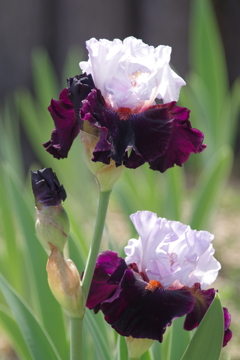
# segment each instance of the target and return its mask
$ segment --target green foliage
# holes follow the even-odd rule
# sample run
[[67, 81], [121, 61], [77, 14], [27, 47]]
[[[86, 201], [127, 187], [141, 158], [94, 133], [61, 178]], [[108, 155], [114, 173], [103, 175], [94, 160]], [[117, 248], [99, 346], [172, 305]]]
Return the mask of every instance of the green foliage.
[[[31, 193], [29, 177], [25, 177], [20, 141], [19, 128], [21, 126], [32, 148], [36, 161], [30, 168], [52, 167], [67, 190], [68, 197], [64, 205], [71, 221], [71, 233], [68, 246], [69, 256], [75, 263], [80, 273], [83, 271], [89, 247], [96, 212], [98, 193], [94, 180], [84, 163], [80, 141], [75, 141], [67, 159], [59, 161], [50, 156], [40, 144], [49, 140], [54, 125], [47, 110], [51, 97], [57, 98], [60, 90], [53, 66], [45, 50], [38, 48], [32, 53], [32, 62], [35, 96], [27, 89], [20, 89], [14, 94], [15, 110], [12, 102], [8, 99], [1, 114], [0, 129], [0, 236], [1, 243], [0, 262], [1, 281], [0, 308], [0, 322], [20, 358], [26, 360], [46, 358], [67, 360], [69, 354], [68, 323], [65, 314], [55, 300], [48, 287], [45, 269], [47, 259], [47, 255], [35, 237], [34, 220], [34, 201]], [[236, 82], [230, 91], [228, 87], [226, 66], [215, 18], [209, 0], [192, 0], [191, 33], [190, 51], [191, 59], [191, 69], [186, 86], [181, 93], [181, 104], [190, 108], [192, 125], [205, 132], [205, 142], [209, 147], [201, 154], [192, 156], [187, 164], [188, 174], [185, 168], [174, 167], [163, 174], [149, 170], [147, 164], [135, 170], [127, 170], [114, 188], [112, 204], [122, 211], [128, 222], [130, 214], [139, 210], [150, 210], [163, 217], [190, 223], [193, 228], [202, 229], [211, 229], [211, 219], [231, 170], [232, 162], [232, 149], [235, 143], [237, 120], [239, 114], [240, 82]], [[127, 350], [124, 338], [116, 335], [104, 320], [100, 313], [96, 315], [87, 310], [83, 334], [83, 342], [84, 360], [123, 360], [127, 359]], [[189, 343], [189, 333], [181, 329], [183, 319], [177, 319], [167, 330], [162, 344], [155, 342], [150, 350], [142, 356], [142, 360], [179, 360]], [[182, 360], [193, 359], [192, 354], [201, 342], [203, 351], [216, 337], [215, 331], [210, 332], [211, 325], [219, 320], [219, 300], [216, 299], [197, 331]], [[79, 51], [75, 48], [68, 54], [63, 76], [74, 76], [77, 72], [77, 65], [80, 59]], [[190, 189], [187, 183], [189, 172], [199, 179]], [[213, 357], [220, 352], [220, 342], [216, 340]], [[190, 209], [190, 217], [186, 213], [186, 207]], [[208, 334], [206, 338], [202, 329]]]
[[13, 318], [9, 310], [10, 309], [5, 306], [1, 305], [0, 308], [0, 321], [2, 325], [3, 323], [3, 327], [11, 341], [14, 345], [14, 347], [22, 360], [32, 360], [32, 356], [31, 355], [21, 332], [16, 322]]
[[232, 166], [233, 156], [231, 148], [224, 146], [219, 149], [207, 164], [202, 172], [194, 189], [195, 193], [195, 201], [193, 207], [190, 223], [191, 227], [199, 230], [205, 227], [211, 217], [212, 209], [217, 204], [221, 194], [221, 191], [223, 191], [223, 186]]
[[118, 336], [117, 347], [116, 356], [116, 360], [124, 360], [128, 358], [128, 352], [126, 343], [125, 338], [119, 335]]
[[[18, 181], [17, 174], [10, 168], [6, 170], [8, 178], [9, 196], [14, 204], [15, 217], [20, 221], [20, 228], [22, 232], [25, 249], [23, 253], [26, 266], [27, 277], [29, 282], [34, 291], [30, 293], [35, 295], [35, 299], [31, 302], [35, 305], [34, 309], [40, 318], [56, 346], [58, 343], [59, 353], [66, 356], [67, 355], [66, 351], [67, 347], [66, 342], [66, 335], [61, 308], [59, 304], [57, 304], [49, 289], [46, 277], [46, 272], [41, 270], [45, 269], [47, 259], [47, 255], [43, 248], [38, 241], [32, 241], [35, 237], [34, 219], [32, 211], [32, 200], [24, 190], [23, 185]], [[23, 277], [21, 281], [25, 281], [25, 277]], [[58, 330], [56, 333], [56, 327]]]
[[150, 350], [148, 350], [148, 351], [144, 353], [141, 357], [141, 360], [153, 360], [152, 354]]
[[60, 357], [49, 336], [27, 304], [19, 296], [15, 291], [4, 278], [4, 277], [0, 275], [0, 287], [3, 294], [9, 306], [13, 313], [31, 354], [33, 360], [41, 360], [46, 357], [50, 360], [60, 360]]
[[[180, 319], [176, 319], [173, 323], [173, 326], [171, 334], [171, 344], [169, 344], [169, 360], [179, 360], [181, 356], [182, 356], [190, 341], [191, 337], [191, 333], [186, 331], [181, 330], [183, 329], [184, 318], [178, 318]], [[181, 336], [178, 335], [181, 334]]]
[[221, 348], [223, 340], [223, 313], [221, 304], [218, 293], [215, 298], [204, 317], [197, 329], [188, 347], [181, 360], [218, 360], [220, 356]]
[[215, 142], [215, 147], [222, 139], [221, 134], [222, 128], [219, 124], [219, 118], [220, 118], [226, 95], [228, 91], [227, 71], [223, 48], [217, 27], [216, 20], [213, 11], [211, 3], [209, 0], [192, 0], [192, 12], [190, 28], [190, 52], [191, 70], [199, 76], [204, 87], [204, 95], [201, 88], [199, 92], [206, 100], [208, 115], [212, 120], [208, 124], [211, 135]]
[[190, 72], [187, 81], [187, 86], [182, 89], [180, 100], [183, 105], [191, 109], [191, 121], [193, 126], [203, 131], [205, 135], [205, 141], [207, 145], [207, 149], [203, 152], [202, 156], [198, 158], [197, 162], [201, 161], [205, 165], [218, 149], [225, 145], [234, 146], [236, 138], [236, 130], [240, 107], [239, 96], [239, 81], [237, 79], [231, 90], [229, 88], [226, 63], [223, 49], [216, 20], [210, 0], [192, 0], [191, 5], [190, 30]]

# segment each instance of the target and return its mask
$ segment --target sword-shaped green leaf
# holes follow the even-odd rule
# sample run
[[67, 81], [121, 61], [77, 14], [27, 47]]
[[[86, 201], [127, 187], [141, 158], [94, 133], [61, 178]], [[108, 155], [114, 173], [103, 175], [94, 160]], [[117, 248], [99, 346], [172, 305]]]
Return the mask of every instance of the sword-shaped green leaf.
[[223, 312], [218, 293], [215, 298], [201, 322], [188, 347], [181, 360], [218, 360], [220, 356], [223, 340], [223, 332], [224, 328], [223, 317]]
[[1, 274], [0, 276], [0, 288], [13, 314], [25, 340], [33, 359], [36, 360], [41, 360], [45, 359], [52, 360], [61, 360], [61, 359], [52, 341], [46, 331], [41, 324], [37, 319], [30, 308], [25, 302], [15, 291], [5, 279]]

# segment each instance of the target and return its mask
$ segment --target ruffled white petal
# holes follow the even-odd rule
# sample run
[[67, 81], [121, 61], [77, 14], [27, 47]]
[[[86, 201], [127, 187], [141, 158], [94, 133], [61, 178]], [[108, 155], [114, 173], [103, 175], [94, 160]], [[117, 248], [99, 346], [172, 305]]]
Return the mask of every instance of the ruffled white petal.
[[136, 229], [140, 236], [138, 240], [134, 239], [129, 240], [128, 244], [125, 248], [126, 258], [126, 264], [136, 263], [139, 270], [146, 274], [150, 280], [159, 280], [164, 287], [175, 286], [174, 284], [179, 284], [191, 287], [194, 283], [199, 282], [202, 289], [206, 289], [216, 278], [221, 267], [219, 262], [213, 257], [214, 251], [211, 243], [214, 237], [213, 235], [206, 231], [200, 231], [192, 230], [189, 226], [162, 218], [157, 218], [157, 215], [148, 211], [142, 211], [131, 215], [130, 217]]
[[142, 111], [151, 106], [156, 98], [162, 99], [164, 103], [178, 100], [180, 89], [185, 84], [184, 80], [175, 73], [169, 66], [171, 51], [170, 47], [161, 45], [156, 48], [147, 45], [140, 40], [133, 37], [129, 37], [122, 41], [115, 39], [111, 41], [104, 39], [97, 40], [93, 38], [86, 42], [89, 58], [88, 62], [80, 62], [80, 68], [88, 74], [92, 74], [95, 85], [101, 92], [109, 106], [115, 110], [121, 107], [131, 108], [137, 111]]

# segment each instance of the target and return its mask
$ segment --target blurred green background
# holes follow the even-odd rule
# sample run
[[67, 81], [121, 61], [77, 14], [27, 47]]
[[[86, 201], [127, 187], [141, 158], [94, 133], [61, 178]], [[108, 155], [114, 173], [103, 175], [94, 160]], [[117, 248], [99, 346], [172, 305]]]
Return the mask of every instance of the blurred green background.
[[[223, 305], [228, 307], [232, 315], [233, 339], [223, 351], [221, 359], [240, 360], [239, 295], [240, 264], [238, 259], [239, 245], [240, 190], [236, 165], [233, 174], [234, 154], [237, 140], [240, 103], [240, 81], [230, 79], [220, 34], [211, 2], [207, 0], [192, 0], [190, 10], [188, 56], [189, 69], [182, 67], [182, 72], [188, 71], [185, 79], [188, 85], [181, 90], [180, 104], [191, 109], [191, 125], [204, 132], [207, 149], [201, 154], [192, 156], [182, 168], [175, 167], [162, 174], [149, 170], [147, 164], [135, 170], [127, 169], [113, 190], [102, 247], [117, 250], [123, 257], [123, 247], [130, 237], [137, 236], [129, 220], [129, 215], [138, 210], [152, 210], [160, 216], [190, 224], [192, 228], [208, 230], [215, 234], [216, 257], [222, 264], [220, 275], [213, 287], [218, 288]], [[47, 153], [41, 144], [49, 139], [54, 124], [47, 110], [51, 97], [57, 99], [61, 89], [66, 86], [66, 78], [80, 73], [78, 64], [85, 56], [81, 47], [74, 46], [62, 58], [66, 59], [60, 76], [45, 47], [34, 47], [31, 58], [31, 72], [32, 86], [28, 87], [19, 87], [4, 99], [0, 116], [0, 272], [30, 307], [26, 317], [31, 321], [36, 318], [40, 321], [33, 325], [36, 331], [47, 331], [43, 338], [56, 346], [62, 359], [68, 358], [67, 319], [48, 289], [45, 268], [48, 256], [36, 239], [34, 226], [35, 218], [34, 202], [30, 182], [30, 171], [51, 166], [69, 195], [64, 205], [70, 217], [72, 231], [68, 246], [69, 257], [77, 264], [80, 274], [83, 270], [97, 210], [98, 192], [94, 179], [83, 162], [81, 142], [76, 139], [67, 159], [57, 160]], [[19, 330], [22, 323], [14, 309], [19, 302], [18, 294], [13, 296], [15, 305], [8, 301], [5, 291], [9, 287], [2, 281], [0, 297], [0, 325], [3, 342], [0, 359], [33, 359]], [[120, 346], [125, 351], [120, 339], [105, 324], [101, 315], [95, 316], [88, 311], [85, 329], [86, 360], [104, 360], [114, 358], [107, 354], [110, 348], [115, 357], [115, 347]], [[166, 335], [165, 346], [156, 345], [149, 354], [155, 360], [163, 360], [169, 339]], [[182, 349], [177, 352], [169, 352], [167, 360], [179, 360]], [[138, 24], [134, 18], [133, 31], [137, 32]], [[182, 340], [185, 335], [180, 332], [174, 335]], [[133, 10], [137, 11], [136, 3], [132, 1]], [[178, 72], [178, 64], [175, 60], [174, 66]], [[80, 22], [84, 11], [79, 17]], [[136, 34], [128, 33], [123, 36]]]

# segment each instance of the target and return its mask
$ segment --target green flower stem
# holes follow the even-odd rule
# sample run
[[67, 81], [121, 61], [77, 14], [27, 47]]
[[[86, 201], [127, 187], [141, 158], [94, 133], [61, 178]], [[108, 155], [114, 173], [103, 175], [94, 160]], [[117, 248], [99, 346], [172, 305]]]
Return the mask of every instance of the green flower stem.
[[82, 330], [83, 318], [79, 319], [80, 318], [70, 318], [70, 360], [82, 360]]
[[171, 358], [171, 351], [173, 344], [173, 331], [174, 321], [173, 323], [169, 330], [168, 343], [167, 353], [166, 360], [170, 360]]
[[140, 360], [140, 358], [130, 358], [130, 357], [127, 359], [132, 360]]
[[[96, 261], [98, 255], [103, 232], [107, 211], [111, 191], [107, 192], [100, 192], [100, 196], [97, 217], [93, 237], [92, 242], [88, 256], [87, 262], [82, 283], [82, 287], [84, 294], [87, 299], [95, 267]], [[83, 318], [80, 319], [76, 318], [70, 318], [70, 360], [82, 360], [82, 330]]]
[[89, 252], [85, 270], [82, 283], [82, 288], [86, 298], [87, 299], [95, 267], [96, 261], [99, 251], [101, 241], [104, 227], [110, 195], [111, 191], [106, 192], [100, 192], [100, 196], [97, 217], [94, 232], [91, 247]]

